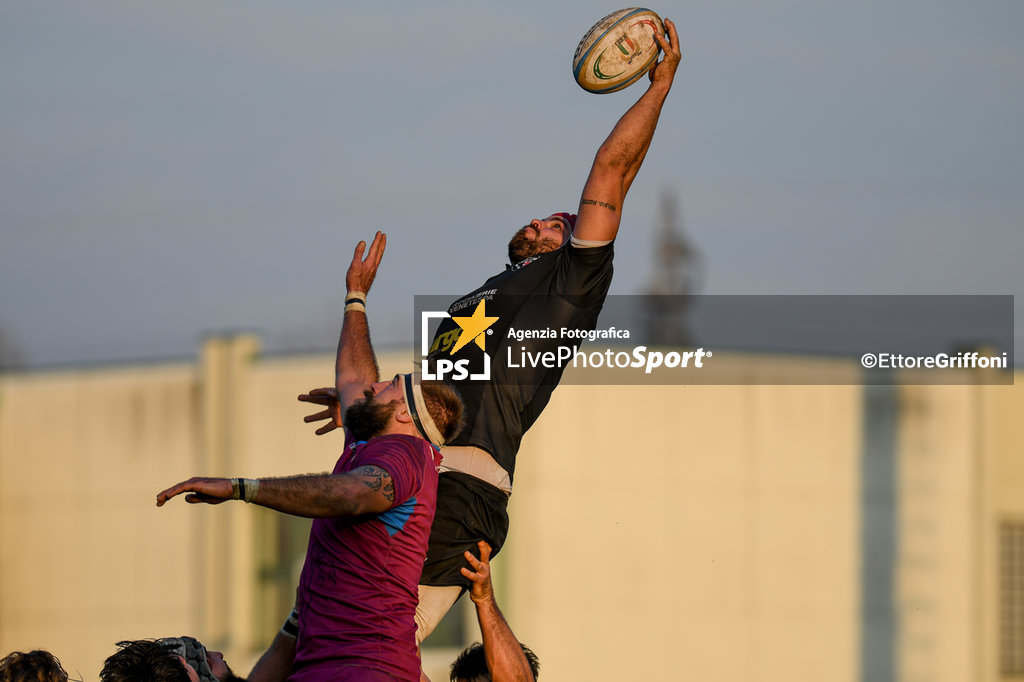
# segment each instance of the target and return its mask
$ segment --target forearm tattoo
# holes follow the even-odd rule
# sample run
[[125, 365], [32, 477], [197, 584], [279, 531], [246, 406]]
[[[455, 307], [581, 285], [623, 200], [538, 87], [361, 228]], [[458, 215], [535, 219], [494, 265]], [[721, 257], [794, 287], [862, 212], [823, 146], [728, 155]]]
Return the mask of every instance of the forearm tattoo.
[[361, 477], [364, 483], [375, 492], [381, 492], [389, 502], [393, 502], [395, 497], [394, 486], [391, 476], [387, 471], [376, 465], [365, 465], [354, 470], [350, 473]]
[[606, 202], [588, 199], [581, 199], [581, 205], [592, 205], [601, 207], [606, 208], [614, 212], [617, 210], [615, 206]]

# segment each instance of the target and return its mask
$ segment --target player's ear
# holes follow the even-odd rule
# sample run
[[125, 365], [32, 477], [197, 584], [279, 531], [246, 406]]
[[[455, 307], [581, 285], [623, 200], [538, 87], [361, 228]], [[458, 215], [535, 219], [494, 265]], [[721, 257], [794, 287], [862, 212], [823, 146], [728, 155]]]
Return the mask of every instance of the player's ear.
[[412, 418], [408, 409], [404, 402], [394, 413], [394, 418], [400, 423], [412, 423]]

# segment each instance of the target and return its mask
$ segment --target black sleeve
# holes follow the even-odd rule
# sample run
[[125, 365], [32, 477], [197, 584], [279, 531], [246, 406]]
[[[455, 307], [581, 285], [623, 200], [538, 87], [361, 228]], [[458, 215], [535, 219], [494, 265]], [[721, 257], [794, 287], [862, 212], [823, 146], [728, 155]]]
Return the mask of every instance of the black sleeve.
[[584, 300], [574, 301], [576, 297], [588, 298], [595, 296], [602, 297], [607, 294], [611, 282], [613, 271], [614, 242], [602, 246], [586, 248], [576, 248], [569, 242], [559, 255], [559, 260], [552, 278], [550, 293], [565, 297], [577, 305], [588, 305]]

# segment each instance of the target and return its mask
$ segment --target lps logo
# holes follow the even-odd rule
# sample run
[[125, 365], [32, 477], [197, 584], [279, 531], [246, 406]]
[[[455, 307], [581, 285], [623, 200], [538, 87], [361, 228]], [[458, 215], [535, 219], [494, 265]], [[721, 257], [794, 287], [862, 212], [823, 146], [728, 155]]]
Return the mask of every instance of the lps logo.
[[[475, 343], [481, 351], [486, 351], [485, 342], [486, 335], [491, 333], [489, 329], [499, 318], [486, 316], [485, 302], [482, 298], [471, 316], [463, 317], [451, 317], [447, 312], [425, 311], [421, 312], [421, 334], [422, 378], [428, 380], [442, 380], [446, 378], [453, 380], [490, 380], [490, 358], [486, 352], [481, 353], [483, 366], [481, 372], [471, 374], [470, 359], [464, 358], [456, 360], [441, 356], [430, 360], [427, 356], [438, 349], [446, 350], [450, 347], [449, 355], [453, 355], [470, 343]], [[450, 317], [459, 327], [440, 335], [431, 348], [429, 341], [429, 321], [436, 318], [444, 319]]]

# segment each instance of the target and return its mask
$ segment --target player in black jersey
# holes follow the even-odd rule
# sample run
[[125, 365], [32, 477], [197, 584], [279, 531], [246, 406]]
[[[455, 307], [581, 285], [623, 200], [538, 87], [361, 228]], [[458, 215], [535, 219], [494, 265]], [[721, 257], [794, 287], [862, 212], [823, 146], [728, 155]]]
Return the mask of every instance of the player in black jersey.
[[[509, 264], [506, 269], [451, 305], [449, 314], [469, 316], [483, 300], [487, 316], [498, 317], [485, 352], [494, 358], [509, 342], [508, 329], [572, 328], [593, 330], [612, 278], [613, 243], [620, 225], [623, 201], [649, 149], [665, 99], [669, 93], [681, 57], [675, 25], [666, 18], [666, 37], [655, 36], [665, 54], [650, 73], [650, 85], [636, 103], [621, 117], [598, 151], [582, 192], [577, 216], [562, 212], [532, 221], [518, 231], [509, 243]], [[459, 437], [445, 448], [428, 555], [420, 585], [419, 640], [427, 635], [470, 583], [461, 573], [464, 550], [474, 550], [483, 539], [498, 553], [508, 531], [507, 500], [511, 491], [517, 452], [522, 437], [541, 414], [561, 376], [561, 367], [509, 367], [503, 362], [491, 362], [491, 380], [457, 383], [464, 401], [466, 423]], [[305, 419], [311, 421], [332, 420], [317, 429], [318, 435], [336, 429], [334, 389], [317, 389], [299, 398], [328, 408]], [[450, 352], [458, 334], [452, 319], [444, 321], [434, 337], [431, 358]], [[556, 339], [528, 339], [520, 344], [532, 353], [554, 347]], [[455, 353], [475, 353], [470, 344]]]
[[[564, 364], [512, 366], [505, 362], [507, 346], [535, 356], [559, 346], [559, 338], [510, 339], [509, 330], [593, 330], [612, 279], [613, 242], [620, 226], [623, 202], [648, 150], [681, 56], [674, 24], [665, 19], [666, 39], [657, 38], [665, 55], [650, 73], [651, 86], [619, 121], [598, 150], [581, 196], [577, 217], [564, 212], [533, 220], [518, 231], [509, 243], [509, 266], [449, 307], [451, 316], [469, 316], [483, 300], [487, 317], [495, 317], [484, 351], [468, 343], [454, 353], [454, 359], [485, 353], [490, 356], [490, 380], [456, 382], [466, 406], [464, 431], [444, 449], [436, 513], [420, 588], [419, 639], [426, 636], [469, 584], [460, 573], [464, 552], [483, 538], [497, 551], [504, 541], [508, 531], [507, 500], [511, 493], [516, 457], [523, 434], [535, 423], [561, 378]], [[450, 357], [459, 329], [451, 317], [440, 324], [430, 350], [430, 358]]]

